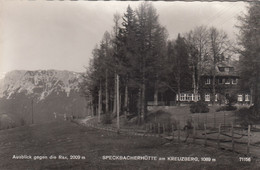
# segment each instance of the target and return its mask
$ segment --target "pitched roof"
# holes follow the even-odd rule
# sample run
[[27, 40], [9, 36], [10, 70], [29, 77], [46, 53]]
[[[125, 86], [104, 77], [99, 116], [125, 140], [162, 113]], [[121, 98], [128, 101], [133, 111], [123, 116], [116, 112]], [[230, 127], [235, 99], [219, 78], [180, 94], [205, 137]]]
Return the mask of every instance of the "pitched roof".
[[[237, 77], [239, 76], [238, 71], [238, 61], [232, 60], [225, 60], [227, 61], [222, 61], [218, 63], [217, 64], [215, 68], [216, 74], [214, 75], [219, 76], [232, 76]], [[202, 76], [212, 76], [212, 73], [213, 75], [211, 68], [213, 67], [209, 66], [208, 66], [203, 73]]]

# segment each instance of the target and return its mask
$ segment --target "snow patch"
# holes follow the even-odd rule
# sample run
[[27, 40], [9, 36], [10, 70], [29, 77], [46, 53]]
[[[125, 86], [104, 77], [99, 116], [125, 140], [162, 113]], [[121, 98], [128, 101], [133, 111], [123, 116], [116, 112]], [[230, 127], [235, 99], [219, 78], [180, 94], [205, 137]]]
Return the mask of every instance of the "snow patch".
[[65, 71], [49, 70], [27, 71], [14, 71], [7, 73], [4, 79], [0, 81], [0, 97], [7, 97], [9, 100], [13, 94], [25, 92], [28, 95], [34, 94], [39, 100], [44, 100], [48, 96], [54, 92], [58, 94], [61, 92], [65, 92], [68, 98], [70, 95], [71, 91], [79, 91], [78, 78], [80, 78], [80, 74], [75, 72]]

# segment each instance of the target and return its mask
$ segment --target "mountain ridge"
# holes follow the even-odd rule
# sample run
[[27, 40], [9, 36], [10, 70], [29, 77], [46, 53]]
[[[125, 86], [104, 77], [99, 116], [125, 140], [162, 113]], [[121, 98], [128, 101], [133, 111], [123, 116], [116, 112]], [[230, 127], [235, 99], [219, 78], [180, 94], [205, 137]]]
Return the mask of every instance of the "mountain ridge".
[[46, 98], [53, 91], [60, 92], [65, 91], [69, 97], [69, 95], [71, 90], [79, 91], [79, 87], [80, 77], [82, 73], [75, 72], [64, 70], [56, 70], [50, 69], [52, 70], [33, 70], [35, 71], [27, 70], [15, 70], [8, 72], [5, 76], [0, 82], [0, 98], [6, 97], [7, 99], [11, 98], [14, 93], [19, 93], [26, 92], [28, 95], [33, 94], [38, 100], [42, 100]]
[[73, 116], [80, 117], [86, 114], [86, 102], [84, 97], [82, 97], [80, 89], [80, 84], [82, 80], [82, 73], [64, 70], [56, 70], [53, 69], [49, 70], [13, 70], [5, 75], [4, 79], [0, 80], [0, 129], [16, 126], [19, 126], [23, 124], [30, 124], [32, 121], [32, 113], [33, 115], [34, 123], [41, 123], [51, 121], [55, 119], [63, 120], [64, 116], [71, 117]]

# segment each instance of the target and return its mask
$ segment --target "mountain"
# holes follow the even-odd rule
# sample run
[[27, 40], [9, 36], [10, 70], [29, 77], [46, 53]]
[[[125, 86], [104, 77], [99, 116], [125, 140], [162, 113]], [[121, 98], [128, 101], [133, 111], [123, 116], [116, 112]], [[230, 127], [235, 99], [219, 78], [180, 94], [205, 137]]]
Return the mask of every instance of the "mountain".
[[25, 124], [29, 124], [33, 121], [35, 123], [40, 123], [52, 120], [56, 118], [61, 120], [65, 117], [82, 116], [86, 113], [86, 103], [84, 97], [81, 96], [79, 84], [81, 80], [81, 73], [78, 73], [69, 71], [47, 70], [28, 71], [24, 70], [17, 70], [9, 72], [5, 75], [4, 79], [0, 80], [0, 126], [15, 126]]

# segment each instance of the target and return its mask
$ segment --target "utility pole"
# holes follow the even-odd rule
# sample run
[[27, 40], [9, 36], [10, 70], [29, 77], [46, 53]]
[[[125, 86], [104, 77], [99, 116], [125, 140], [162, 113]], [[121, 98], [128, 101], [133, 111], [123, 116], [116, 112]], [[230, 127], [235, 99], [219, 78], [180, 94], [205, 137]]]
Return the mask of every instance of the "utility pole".
[[31, 118], [31, 123], [33, 124], [34, 123], [33, 118], [34, 115], [33, 110], [33, 103], [34, 105], [33, 100], [32, 98], [31, 102], [32, 108], [31, 106], [32, 110], [31, 115], [32, 113]]
[[117, 103], [116, 101], [117, 106], [117, 110], [116, 108], [117, 114], [117, 133], [119, 133], [119, 127], [120, 129], [119, 120], [119, 114], [120, 108], [119, 93], [119, 76], [118, 73], [116, 79], [117, 77], [116, 81], [117, 79], [116, 87], [117, 91], [116, 95], [116, 99]]

